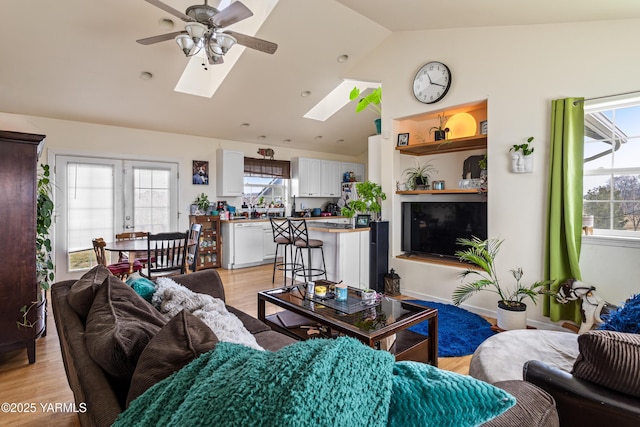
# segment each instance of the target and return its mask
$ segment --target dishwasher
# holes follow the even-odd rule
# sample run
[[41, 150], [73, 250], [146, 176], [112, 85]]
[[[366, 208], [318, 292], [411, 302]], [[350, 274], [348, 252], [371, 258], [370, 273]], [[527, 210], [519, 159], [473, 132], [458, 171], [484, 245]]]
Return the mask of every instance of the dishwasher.
[[234, 268], [255, 264], [262, 263], [264, 255], [263, 247], [264, 241], [264, 235], [263, 226], [261, 222], [252, 223], [244, 222], [243, 223], [233, 224], [234, 230]]

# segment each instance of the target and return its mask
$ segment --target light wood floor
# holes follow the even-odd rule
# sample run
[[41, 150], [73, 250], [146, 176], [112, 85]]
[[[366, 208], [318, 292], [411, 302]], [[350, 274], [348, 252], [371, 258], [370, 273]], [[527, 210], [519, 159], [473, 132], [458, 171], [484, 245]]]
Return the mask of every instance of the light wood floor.
[[[43, 410], [42, 405], [46, 406], [57, 403], [70, 404], [74, 401], [72, 393], [68, 385], [61, 356], [59, 342], [51, 310], [49, 312], [47, 336], [38, 340], [36, 354], [37, 362], [30, 366], [27, 361], [26, 349], [0, 355], [0, 403], [12, 403], [35, 409], [33, 413], [14, 413], [0, 412], [0, 426], [79, 426], [76, 414], [58, 411], [48, 412]], [[253, 316], [257, 316], [257, 291], [273, 287], [271, 280], [271, 265], [237, 270], [218, 270], [225, 287], [227, 303]], [[471, 356], [465, 357], [439, 358], [439, 368], [467, 375]], [[282, 284], [282, 276], [276, 275], [276, 287]]]

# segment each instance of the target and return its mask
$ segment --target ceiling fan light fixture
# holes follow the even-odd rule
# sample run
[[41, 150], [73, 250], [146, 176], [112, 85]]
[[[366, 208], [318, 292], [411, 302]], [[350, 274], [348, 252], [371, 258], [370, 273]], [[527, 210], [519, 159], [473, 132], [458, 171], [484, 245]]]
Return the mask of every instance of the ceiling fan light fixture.
[[177, 36], [176, 35], [175, 40], [176, 42], [182, 51], [184, 52], [185, 56], [189, 56], [189, 55], [195, 44], [193, 40], [189, 35], [185, 34], [181, 34]]
[[185, 29], [192, 38], [197, 40], [203, 38], [208, 30], [207, 26], [198, 22], [190, 22], [185, 25]]
[[215, 36], [216, 40], [218, 44], [221, 48], [224, 55], [231, 47], [233, 47], [237, 42], [237, 40], [232, 36], [228, 34], [224, 33], [216, 33]]

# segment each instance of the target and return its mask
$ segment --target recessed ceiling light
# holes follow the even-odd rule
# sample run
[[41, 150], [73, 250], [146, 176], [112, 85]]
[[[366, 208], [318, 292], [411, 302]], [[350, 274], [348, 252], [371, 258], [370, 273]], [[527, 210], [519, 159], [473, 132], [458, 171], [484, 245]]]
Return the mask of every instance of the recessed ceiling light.
[[288, 144], [292, 142], [291, 139], [285, 139], [284, 138], [283, 143]]
[[175, 25], [173, 20], [168, 18], [162, 18], [159, 20], [159, 24], [161, 28], [165, 30], [169, 30], [173, 29]]
[[337, 61], [340, 63], [344, 63], [348, 61], [349, 58], [348, 55], [344, 54], [337, 57]]
[[309, 91], [304, 91], [299, 94], [303, 97], [307, 97], [311, 95], [311, 92]]
[[250, 124], [249, 123], [243, 123], [240, 125], [242, 128], [246, 128], [250, 127]]
[[342, 144], [344, 141], [344, 139], [339, 139], [335, 142], [338, 144]]
[[323, 138], [320, 134], [318, 137], [317, 135], [314, 139], [317, 141], [323, 140], [321, 139]]
[[266, 136], [265, 135], [261, 135], [256, 138], [259, 140], [265, 140], [266, 138]]
[[152, 79], [153, 75], [152, 73], [145, 71], [144, 71], [140, 73], [139, 76], [142, 80], [148, 80]]

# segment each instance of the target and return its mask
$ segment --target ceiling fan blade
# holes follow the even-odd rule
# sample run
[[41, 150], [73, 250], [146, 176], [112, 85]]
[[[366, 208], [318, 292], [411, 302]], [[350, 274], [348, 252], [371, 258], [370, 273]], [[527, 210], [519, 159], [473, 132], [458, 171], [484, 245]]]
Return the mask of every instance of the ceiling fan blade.
[[170, 33], [136, 40], [137, 43], [144, 45], [149, 45], [165, 41], [174, 39], [177, 35], [182, 34], [187, 34], [187, 31], [179, 31]]
[[144, 0], [151, 4], [179, 18], [184, 21], [190, 22], [195, 20], [184, 13], [179, 11], [164, 3], [158, 0]]
[[235, 38], [238, 44], [257, 50], [270, 54], [274, 54], [278, 47], [277, 43], [274, 43], [244, 34], [231, 31], [225, 31], [224, 33], [228, 34]]
[[211, 18], [211, 23], [218, 28], [223, 28], [245, 19], [254, 15], [251, 10], [240, 1], [236, 1], [227, 7], [219, 12]]

